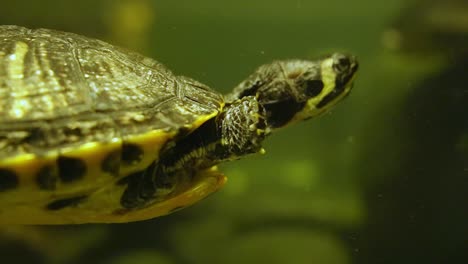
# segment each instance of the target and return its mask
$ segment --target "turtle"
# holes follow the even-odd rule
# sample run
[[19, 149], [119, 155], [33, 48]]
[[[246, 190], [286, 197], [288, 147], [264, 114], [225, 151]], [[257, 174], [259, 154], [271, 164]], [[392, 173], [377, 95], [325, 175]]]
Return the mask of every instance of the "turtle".
[[42, 28], [31, 29], [12, 25], [2, 25], [0, 32], [0, 224], [53, 224], [120, 223], [144, 220], [168, 214], [193, 204], [219, 189], [226, 181], [226, 176], [216, 167], [219, 163], [238, 159], [247, 155], [264, 152], [262, 143], [272, 132], [291, 124], [323, 114], [348, 95], [352, 89], [358, 64], [355, 56], [339, 52], [331, 53], [312, 60], [279, 60], [259, 67], [229, 93], [224, 95], [191, 78], [175, 74], [160, 62], [106, 42], [72, 33]]

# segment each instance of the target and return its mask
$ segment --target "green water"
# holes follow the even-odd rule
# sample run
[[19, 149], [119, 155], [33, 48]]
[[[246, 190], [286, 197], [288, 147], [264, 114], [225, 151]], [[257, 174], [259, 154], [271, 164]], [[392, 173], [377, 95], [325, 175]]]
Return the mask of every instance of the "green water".
[[360, 67], [353, 93], [329, 114], [284, 130], [270, 137], [264, 145], [268, 155], [258, 155], [220, 166], [230, 179], [224, 189], [198, 204], [168, 216], [143, 222], [118, 225], [92, 225], [40, 229], [39, 243], [30, 242], [28, 236], [6, 236], [0, 243], [0, 253], [7, 262], [50, 263], [206, 263], [462, 263], [468, 262], [468, 212], [466, 208], [468, 184], [468, 105], [467, 70], [468, 24], [463, 15], [468, 16], [468, 5], [462, 1], [432, 1], [422, 2], [397, 0], [384, 2], [367, 0], [355, 1], [274, 0], [202, 1], [89, 1], [22, 1], [8, 1], [0, 11], [0, 23], [60, 29], [96, 37], [139, 51], [164, 63], [176, 73], [192, 77], [222, 92], [227, 92], [260, 64], [283, 58], [310, 58], [336, 50], [352, 53], [359, 57]]

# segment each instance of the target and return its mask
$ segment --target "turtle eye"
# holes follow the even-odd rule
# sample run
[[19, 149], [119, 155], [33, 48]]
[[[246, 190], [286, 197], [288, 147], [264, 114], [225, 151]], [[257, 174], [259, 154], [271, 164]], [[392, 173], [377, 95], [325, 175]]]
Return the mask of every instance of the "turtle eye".
[[305, 91], [304, 89], [305, 94], [309, 97], [314, 97], [320, 94], [321, 93], [324, 86], [323, 82], [320, 80], [307, 80], [305, 83]]
[[344, 56], [336, 59], [333, 64], [333, 69], [337, 72], [344, 72], [348, 70], [351, 64], [350, 59]]

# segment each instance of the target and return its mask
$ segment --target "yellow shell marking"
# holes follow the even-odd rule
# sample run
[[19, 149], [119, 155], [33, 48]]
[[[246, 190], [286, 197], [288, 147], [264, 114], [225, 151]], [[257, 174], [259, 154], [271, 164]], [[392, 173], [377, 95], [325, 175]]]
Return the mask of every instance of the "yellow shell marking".
[[[18, 178], [18, 186], [9, 190], [0, 191], [0, 224], [66, 224], [126, 222], [142, 220], [152, 218], [170, 213], [179, 208], [188, 206], [200, 200], [219, 189], [225, 182], [226, 178], [214, 168], [202, 171], [197, 174], [192, 182], [184, 182], [177, 186], [175, 194], [166, 200], [158, 202], [147, 207], [130, 210], [121, 207], [120, 198], [127, 185], [117, 185], [118, 180], [132, 173], [144, 170], [154, 161], [159, 159], [159, 153], [164, 144], [173, 139], [177, 132], [157, 130], [139, 135], [135, 135], [124, 141], [117, 139], [106, 143], [92, 142], [73, 148], [60, 149], [43, 157], [39, 157], [32, 154], [21, 155], [0, 161], [0, 169], [4, 169], [14, 172]], [[63, 182], [58, 175], [54, 190], [45, 190], [40, 188], [37, 181], [38, 172], [46, 166], [52, 166], [52, 172], [58, 172], [57, 161], [60, 157], [75, 158], [83, 162], [86, 172], [82, 178], [69, 182]], [[102, 163], [110, 153], [121, 152], [123, 144], [132, 144], [139, 147], [143, 153], [140, 160], [135, 164], [126, 165], [119, 160], [119, 176], [102, 170]], [[195, 121], [190, 129], [194, 129], [215, 116], [217, 111], [210, 115], [204, 116]], [[58, 200], [59, 206], [61, 201], [71, 203], [58, 210], [51, 210], [47, 207]]]
[[168, 214], [180, 209], [191, 205], [201, 200], [210, 194], [221, 188], [226, 183], [226, 177], [214, 168], [200, 172], [195, 176], [195, 180], [189, 185], [184, 187], [178, 195], [161, 202], [142, 209], [127, 212], [122, 209], [114, 210], [116, 206], [120, 206], [115, 196], [123, 190], [111, 187], [94, 193], [83, 203], [78, 204], [76, 207], [71, 207], [65, 208], [59, 211], [47, 211], [40, 207], [29, 204], [18, 204], [13, 207], [3, 207], [0, 216], [0, 224], [39, 224], [44, 225], [67, 224], [100, 223], [120, 223], [144, 220]]

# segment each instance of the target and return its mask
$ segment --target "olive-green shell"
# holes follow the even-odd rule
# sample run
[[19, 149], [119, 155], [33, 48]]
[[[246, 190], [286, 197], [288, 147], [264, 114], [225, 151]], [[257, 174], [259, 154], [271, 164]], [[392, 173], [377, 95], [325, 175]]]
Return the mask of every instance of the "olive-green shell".
[[160, 158], [162, 148], [170, 145], [174, 138], [195, 129], [220, 112], [224, 104], [222, 96], [202, 84], [188, 78], [176, 76], [164, 66], [156, 61], [98, 40], [74, 34], [44, 29], [33, 30], [17, 26], [0, 26], [0, 224], [57, 224], [99, 222], [122, 222], [140, 220], [162, 215], [195, 202], [218, 189], [226, 179], [213, 168], [198, 172], [193, 181], [178, 184], [170, 197], [148, 207], [130, 211], [122, 209], [120, 199], [127, 186], [122, 178], [143, 171]]
[[158, 62], [140, 55], [111, 45], [101, 41], [74, 34], [44, 29], [33, 30], [17, 26], [0, 26], [0, 158], [25, 153], [33, 153], [41, 155], [50, 150], [65, 147], [69, 144], [79, 145], [94, 141], [109, 141], [115, 138], [127, 138], [153, 130], [177, 131], [181, 127], [191, 127], [201, 117], [214, 114], [222, 106], [222, 96], [198, 83], [193, 86], [184, 85], [171, 71]]

